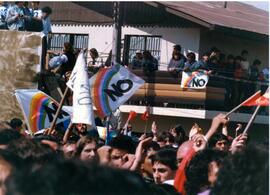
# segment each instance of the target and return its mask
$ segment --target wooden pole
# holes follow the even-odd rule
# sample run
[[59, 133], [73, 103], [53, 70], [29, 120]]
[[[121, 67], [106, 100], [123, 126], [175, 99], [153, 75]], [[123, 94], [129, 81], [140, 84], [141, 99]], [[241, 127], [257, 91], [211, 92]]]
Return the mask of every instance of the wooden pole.
[[234, 108], [225, 115], [225, 117], [227, 117], [242, 106], [244, 104], [251, 99], [257, 95], [261, 93], [261, 90], [260, 90], [254, 94], [247, 99], [243, 102]]
[[57, 110], [55, 115], [51, 126], [48, 132], [49, 136], [50, 135], [52, 131], [55, 127], [57, 120], [57, 119], [59, 115], [63, 105], [69, 89], [67, 86], [64, 92], [63, 96], [60, 102]]
[[246, 134], [251, 125], [255, 119], [261, 106], [260, 105], [256, 107], [256, 109], [252, 115], [246, 127], [245, 128], [244, 132], [242, 133], [245, 134]]
[[67, 141], [70, 135], [71, 131], [73, 127], [73, 123], [71, 121], [68, 127], [65, 132], [63, 139], [63, 144], [67, 143]]

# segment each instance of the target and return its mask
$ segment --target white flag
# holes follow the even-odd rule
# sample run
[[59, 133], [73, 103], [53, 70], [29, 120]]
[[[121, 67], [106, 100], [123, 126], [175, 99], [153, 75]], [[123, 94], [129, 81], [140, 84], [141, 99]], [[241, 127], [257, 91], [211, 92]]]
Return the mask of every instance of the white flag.
[[73, 108], [72, 123], [80, 123], [87, 124], [91, 125], [95, 127], [94, 116], [92, 102], [90, 92], [89, 79], [87, 69], [86, 60], [83, 53], [81, 52], [78, 57], [74, 68], [71, 74], [69, 81], [67, 82], [67, 86], [71, 89], [73, 90]]
[[183, 70], [182, 75], [181, 84], [181, 88], [188, 88], [201, 89], [205, 88], [208, 82], [209, 78], [207, 71], [203, 71], [185, 72]]

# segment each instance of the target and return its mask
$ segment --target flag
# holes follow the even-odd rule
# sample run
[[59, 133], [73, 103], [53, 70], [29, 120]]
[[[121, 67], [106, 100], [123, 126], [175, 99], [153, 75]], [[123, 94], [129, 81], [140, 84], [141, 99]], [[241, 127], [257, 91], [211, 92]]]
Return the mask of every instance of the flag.
[[183, 71], [182, 74], [181, 84], [181, 88], [190, 88], [201, 89], [205, 88], [207, 84], [209, 79], [208, 72], [206, 71], [201, 71], [187, 72]]
[[269, 87], [263, 95], [262, 96], [260, 92], [258, 92], [250, 98], [245, 101], [243, 105], [244, 106], [269, 106]]
[[72, 91], [73, 89], [73, 110], [72, 123], [80, 123], [87, 124], [91, 125], [95, 127], [94, 116], [94, 115], [90, 91], [89, 79], [87, 69], [86, 60], [83, 53], [81, 52], [78, 57], [74, 68], [71, 74], [69, 81], [68, 80], [67, 85]]
[[147, 121], [149, 118], [149, 114], [148, 110], [146, 110], [141, 117], [142, 120]]
[[130, 111], [127, 121], [130, 121], [134, 119], [137, 115], [138, 114], [134, 111]]
[[186, 179], [186, 175], [185, 170], [188, 165], [190, 161], [196, 153], [194, 149], [192, 147], [188, 149], [188, 151], [186, 155], [181, 162], [176, 172], [176, 173], [174, 181], [174, 186], [177, 191], [181, 194], [186, 195], [185, 188]]
[[126, 68], [119, 64], [117, 64], [109, 68], [103, 68], [99, 70], [100, 71], [90, 78], [90, 84], [91, 92], [93, 103], [97, 110], [98, 115], [102, 118], [109, 115], [113, 112], [121, 105], [125, 103], [136, 91], [138, 89], [144, 84], [144, 80], [138, 77], [126, 69]]
[[[15, 95], [19, 104], [21, 108], [27, 125], [32, 134], [33, 134], [38, 131], [50, 127], [59, 105], [58, 103], [49, 96], [43, 92], [36, 89], [21, 89], [19, 90], [15, 90]], [[64, 123], [63, 124], [64, 128], [65, 127], [69, 124], [70, 120], [71, 113], [66, 108], [62, 108], [62, 109], [58, 117], [56, 124]]]
[[97, 126], [97, 130], [100, 138], [101, 139], [108, 142], [113, 138], [117, 136], [117, 131], [111, 130], [110, 129], [107, 133], [107, 129], [108, 128], [104, 127]]

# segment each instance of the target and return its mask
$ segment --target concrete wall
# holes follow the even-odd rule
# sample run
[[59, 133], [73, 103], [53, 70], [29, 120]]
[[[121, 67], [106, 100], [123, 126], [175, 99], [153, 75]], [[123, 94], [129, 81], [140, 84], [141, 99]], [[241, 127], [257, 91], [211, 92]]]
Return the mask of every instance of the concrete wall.
[[212, 31], [208, 32], [201, 33], [200, 46], [199, 54], [200, 53], [201, 54], [208, 50], [212, 47], [214, 46], [218, 48], [224, 53], [227, 55], [229, 54], [233, 54], [234, 56], [239, 55], [240, 55], [242, 50], [245, 49], [249, 52], [249, 59], [248, 59], [251, 65], [253, 63], [254, 59], [258, 59], [262, 61], [261, 69], [267, 66], [269, 66], [269, 52], [268, 41], [265, 42], [246, 39], [240, 38], [241, 37], [232, 36], [219, 32], [210, 32]]
[[[155, 28], [157, 27], [149, 28], [144, 28], [122, 27], [122, 38], [123, 40], [125, 35], [157, 35], [162, 36], [161, 45], [161, 50], [160, 65], [167, 65], [172, 55], [173, 45], [179, 44], [183, 47], [182, 52], [185, 54], [191, 51], [195, 53], [198, 57], [200, 38], [200, 30], [193, 28]], [[61, 26], [53, 25], [52, 28], [53, 33], [68, 33], [89, 34], [89, 42], [88, 47], [91, 48], [95, 47], [99, 52], [104, 53], [108, 53], [112, 47], [112, 35], [113, 31], [112, 27], [88, 26]], [[163, 68], [167, 67], [161, 66]]]

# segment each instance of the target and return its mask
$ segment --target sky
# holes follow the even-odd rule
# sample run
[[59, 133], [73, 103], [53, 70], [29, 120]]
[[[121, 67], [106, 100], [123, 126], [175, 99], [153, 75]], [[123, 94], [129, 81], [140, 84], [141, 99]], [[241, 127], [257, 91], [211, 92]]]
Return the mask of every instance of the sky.
[[252, 5], [256, 7], [264, 10], [269, 12], [269, 2], [267, 1], [243, 1], [241, 2], [246, 3]]

